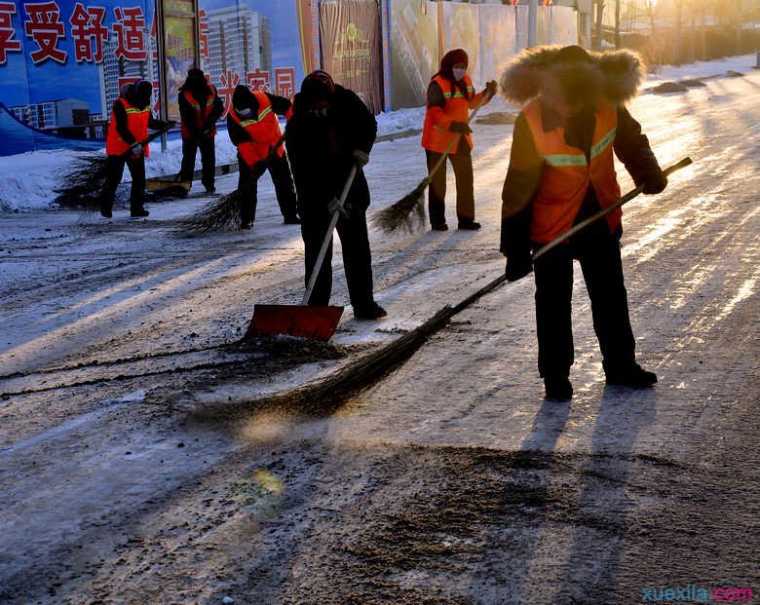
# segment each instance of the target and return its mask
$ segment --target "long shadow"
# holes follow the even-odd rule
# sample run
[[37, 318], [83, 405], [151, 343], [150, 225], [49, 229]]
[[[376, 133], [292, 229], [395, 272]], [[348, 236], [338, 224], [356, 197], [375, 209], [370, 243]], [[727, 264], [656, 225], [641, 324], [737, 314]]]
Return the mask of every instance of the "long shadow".
[[[550, 490], [552, 464], [546, 462], [553, 459], [556, 446], [568, 420], [570, 409], [570, 403], [560, 403], [544, 400], [534, 420], [530, 434], [523, 441], [518, 451], [526, 461], [526, 466], [533, 467], [538, 471], [533, 474], [529, 489], [532, 498], [545, 502], [546, 496]], [[526, 602], [534, 590], [529, 573], [532, 561], [540, 540], [541, 530], [545, 523], [548, 513], [548, 507], [544, 505], [532, 510], [523, 527], [524, 531], [519, 546], [519, 551], [509, 558], [510, 566], [509, 573], [512, 579], [509, 589], [509, 599], [503, 602], [516, 603]], [[503, 509], [507, 510], [516, 506], [521, 506], [519, 498], [519, 485], [525, 481], [520, 470], [515, 470], [505, 489]], [[485, 551], [501, 548], [496, 536], [493, 536], [492, 544]], [[512, 488], [518, 490], [517, 496], [511, 493]]]
[[625, 546], [627, 518], [637, 505], [626, 494], [627, 483], [635, 460], [634, 453], [637, 438], [642, 431], [655, 422], [658, 394], [656, 389], [628, 393], [615, 387], [605, 387], [592, 438], [592, 452], [580, 470], [581, 487], [576, 516], [571, 522], [575, 528], [572, 543], [553, 603], [605, 602], [624, 602], [634, 595], [618, 595], [618, 580], [621, 556]]

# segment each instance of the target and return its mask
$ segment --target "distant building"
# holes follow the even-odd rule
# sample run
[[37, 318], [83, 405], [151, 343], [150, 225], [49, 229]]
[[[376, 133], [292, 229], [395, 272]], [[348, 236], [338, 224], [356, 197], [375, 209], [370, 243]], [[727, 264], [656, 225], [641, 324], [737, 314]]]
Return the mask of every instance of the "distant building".
[[146, 29], [145, 36], [148, 60], [142, 61], [131, 61], [124, 58], [117, 58], [115, 54], [117, 43], [114, 36], [105, 43], [104, 52], [104, 62], [99, 65], [103, 119], [109, 118], [112, 105], [118, 97], [121, 84], [127, 81], [132, 81], [144, 79], [153, 83], [158, 81], [158, 64], [156, 60], [155, 39]]
[[249, 8], [233, 6], [208, 12], [206, 16], [208, 24], [208, 56], [203, 62], [204, 71], [209, 74], [213, 82], [218, 83], [223, 72], [232, 71], [238, 74], [242, 83], [246, 78], [247, 73], [259, 71], [272, 73], [272, 57], [271, 28], [267, 18]]
[[39, 130], [51, 130], [85, 125], [89, 123], [90, 115], [90, 107], [87, 102], [72, 98], [52, 100], [34, 104], [10, 107], [11, 113], [20, 121]]

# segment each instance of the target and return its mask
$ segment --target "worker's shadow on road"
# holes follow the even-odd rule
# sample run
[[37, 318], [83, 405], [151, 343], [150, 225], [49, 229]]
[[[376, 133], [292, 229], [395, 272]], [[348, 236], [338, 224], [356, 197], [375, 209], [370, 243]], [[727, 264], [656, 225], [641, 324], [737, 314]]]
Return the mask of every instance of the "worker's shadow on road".
[[619, 586], [621, 556], [625, 547], [630, 514], [638, 504], [627, 495], [635, 466], [643, 460], [637, 456], [636, 445], [639, 435], [655, 422], [658, 400], [657, 388], [636, 391], [608, 386], [604, 390], [591, 441], [592, 450], [579, 469], [579, 493], [574, 519], [569, 520], [573, 529], [572, 543], [565, 559], [554, 602], [622, 602], [629, 598], [636, 598], [639, 586]]
[[[533, 423], [531, 432], [523, 441], [520, 450], [536, 469], [527, 480], [518, 468], [506, 486], [504, 510], [518, 515], [520, 530], [519, 549], [506, 553], [510, 579], [507, 603], [530, 602], [538, 583], [546, 589], [547, 603], [597, 603], [619, 602], [617, 580], [628, 514], [635, 507], [626, 494], [628, 479], [636, 459], [633, 453], [639, 434], [654, 422], [657, 403], [656, 389], [638, 392], [608, 387], [604, 390], [594, 425], [590, 453], [561, 453], [555, 451], [560, 436], [566, 427], [572, 404], [543, 401]], [[515, 497], [522, 488], [541, 501], [541, 506], [515, 507]], [[549, 540], [555, 553], [547, 572], [546, 552]], [[504, 548], [496, 534], [487, 550]], [[569, 546], [563, 546], [562, 535], [566, 534], [568, 525], [572, 533]], [[551, 577], [540, 577], [545, 571]], [[556, 593], [548, 600], [550, 591]]]

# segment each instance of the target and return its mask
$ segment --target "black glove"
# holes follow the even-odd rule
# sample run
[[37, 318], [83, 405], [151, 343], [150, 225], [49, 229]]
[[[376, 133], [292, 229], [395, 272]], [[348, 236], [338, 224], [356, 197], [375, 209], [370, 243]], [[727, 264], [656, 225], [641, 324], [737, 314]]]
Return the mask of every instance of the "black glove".
[[449, 126], [449, 131], [455, 133], [464, 134], [462, 135], [470, 134], [472, 131], [468, 124], [464, 122], [452, 122]]
[[486, 85], [486, 94], [489, 100], [495, 96], [497, 92], [498, 86], [496, 81], [489, 81]]
[[667, 187], [668, 181], [667, 176], [660, 170], [652, 175], [648, 175], [644, 182], [643, 193], [648, 195], [661, 193]]
[[507, 260], [505, 272], [507, 280], [511, 282], [519, 280], [532, 272], [533, 267], [532, 258], [529, 252], [526, 254], [522, 254], [509, 256]]

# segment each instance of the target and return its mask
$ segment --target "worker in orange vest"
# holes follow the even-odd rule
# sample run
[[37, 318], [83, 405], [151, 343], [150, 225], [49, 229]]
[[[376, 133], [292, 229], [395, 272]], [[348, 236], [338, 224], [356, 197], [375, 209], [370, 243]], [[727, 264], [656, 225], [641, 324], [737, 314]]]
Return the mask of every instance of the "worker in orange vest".
[[[427, 91], [427, 108], [423, 127], [422, 145], [426, 152], [428, 169], [430, 173], [445, 152], [450, 151], [448, 158], [452, 164], [456, 178], [458, 227], [462, 230], [477, 230], [481, 225], [475, 221], [475, 215], [471, 151], [473, 147], [472, 132], [468, 124], [469, 110], [490, 102], [497, 90], [497, 82], [489, 81], [484, 91], [476, 94], [471, 78], [467, 75], [468, 55], [463, 49], [448, 51], [442, 59], [439, 72], [433, 77]], [[445, 215], [446, 171], [445, 165], [432, 176], [428, 194], [429, 216], [432, 229], [438, 231], [448, 231]]]
[[260, 91], [251, 91], [247, 86], [238, 85], [233, 94], [232, 105], [227, 117], [228, 133], [233, 144], [237, 146], [240, 172], [238, 189], [243, 193], [241, 197], [241, 229], [251, 229], [255, 220], [257, 201], [257, 189], [258, 179], [269, 169], [275, 189], [277, 199], [286, 225], [300, 224], [297, 207], [295, 191], [284, 147], [277, 115], [289, 117], [291, 110], [291, 102], [286, 98]]
[[224, 112], [224, 105], [213, 85], [208, 82], [202, 70], [193, 68], [188, 71], [187, 79], [179, 91], [178, 100], [181, 123], [182, 147], [182, 159], [180, 181], [192, 183], [195, 167], [195, 161], [198, 150], [200, 150], [202, 166], [202, 182], [207, 193], [215, 193], [215, 147], [216, 123]]
[[125, 165], [129, 169], [132, 180], [130, 200], [130, 213], [133, 218], [147, 217], [149, 213], [144, 207], [145, 173], [145, 158], [150, 156], [150, 147], [147, 143], [138, 144], [147, 139], [149, 129], [160, 130], [169, 128], [173, 123], [156, 120], [151, 111], [152, 83], [143, 80], [124, 87], [114, 104], [107, 130], [106, 143], [107, 160], [106, 169], [107, 173], [105, 186], [101, 196], [101, 215], [111, 219], [115, 193], [121, 181]]
[[614, 211], [537, 260], [533, 268], [531, 250], [536, 251], [600, 209], [613, 205], [621, 196], [614, 165], [614, 154], [621, 160], [637, 185], [643, 185], [645, 194], [660, 193], [668, 183], [640, 127], [623, 104], [636, 94], [644, 70], [637, 54], [629, 52], [590, 54], [578, 45], [563, 48], [545, 47], [524, 52], [507, 67], [501, 82], [503, 93], [512, 102], [524, 104], [514, 129], [510, 163], [503, 191], [501, 251], [507, 256], [506, 277], [512, 282], [535, 270], [538, 367], [549, 400], [565, 401], [572, 398], [573, 390], [568, 376], [574, 357], [571, 317], [573, 259], [579, 260], [591, 301], [594, 328], [600, 345], [607, 384], [643, 388], [657, 383], [656, 375], [641, 368], [635, 359], [635, 343], [630, 322], [620, 251], [621, 209]]

